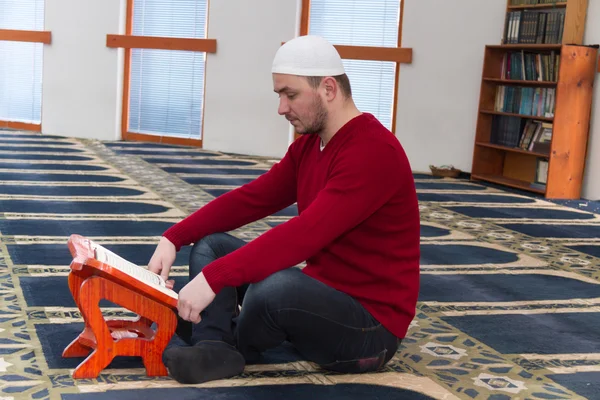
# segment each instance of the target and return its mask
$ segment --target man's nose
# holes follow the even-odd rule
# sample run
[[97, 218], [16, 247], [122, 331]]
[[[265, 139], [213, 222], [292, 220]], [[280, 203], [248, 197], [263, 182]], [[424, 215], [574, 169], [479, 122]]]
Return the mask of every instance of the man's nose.
[[282, 96], [280, 99], [278, 111], [279, 115], [283, 115], [289, 112], [290, 111], [289, 106], [289, 104], [285, 96]]

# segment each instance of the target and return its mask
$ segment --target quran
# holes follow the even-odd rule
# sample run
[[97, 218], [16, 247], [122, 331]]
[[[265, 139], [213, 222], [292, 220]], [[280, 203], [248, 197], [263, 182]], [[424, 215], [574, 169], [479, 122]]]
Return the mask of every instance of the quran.
[[[68, 247], [73, 257], [68, 278], [69, 288], [74, 300], [82, 315], [85, 323], [83, 331], [63, 351], [63, 357], [86, 357], [73, 372], [73, 378], [96, 378], [111, 362], [115, 356], [141, 356], [148, 376], [166, 376], [168, 373], [162, 361], [162, 354], [175, 331], [177, 323], [177, 293], [169, 288], [163, 278], [143, 267], [130, 262], [102, 246], [80, 235], [72, 234], [68, 241]], [[103, 298], [134, 313], [136, 318], [105, 318], [98, 304]]]
[[119, 270], [139, 281], [153, 288], [166, 294], [175, 299], [179, 299], [176, 292], [167, 288], [165, 280], [161, 276], [146, 269], [127, 260], [98, 244], [88, 239], [91, 248], [94, 252], [95, 258], [106, 265]]

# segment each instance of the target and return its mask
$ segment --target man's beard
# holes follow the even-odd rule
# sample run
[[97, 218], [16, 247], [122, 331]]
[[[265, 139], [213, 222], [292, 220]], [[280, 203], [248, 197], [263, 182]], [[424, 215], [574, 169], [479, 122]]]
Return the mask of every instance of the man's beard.
[[315, 96], [315, 100], [313, 103], [313, 118], [310, 124], [306, 125], [302, 131], [296, 132], [303, 135], [312, 134], [320, 134], [325, 128], [326, 123], [328, 115], [327, 109], [324, 107], [322, 99], [318, 96]]

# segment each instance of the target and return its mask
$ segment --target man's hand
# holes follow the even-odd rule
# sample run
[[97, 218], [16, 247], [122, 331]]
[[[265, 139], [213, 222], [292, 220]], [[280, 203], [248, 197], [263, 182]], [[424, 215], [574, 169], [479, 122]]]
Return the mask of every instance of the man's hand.
[[195, 323], [199, 323], [201, 320], [200, 313], [213, 301], [216, 296], [202, 273], [199, 273], [193, 280], [183, 287], [179, 293], [179, 297], [177, 306], [179, 316], [183, 319]]
[[[148, 268], [150, 271], [161, 275], [165, 281], [167, 281], [171, 267], [176, 259], [176, 250], [175, 245], [166, 238], [162, 237], [159, 242], [151, 259], [148, 264]], [[168, 282], [166, 286], [172, 286], [172, 282]]]

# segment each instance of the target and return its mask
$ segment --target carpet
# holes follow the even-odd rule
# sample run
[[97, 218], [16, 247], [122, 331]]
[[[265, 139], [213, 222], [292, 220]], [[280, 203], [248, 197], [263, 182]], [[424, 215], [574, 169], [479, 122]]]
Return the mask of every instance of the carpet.
[[[262, 361], [235, 378], [191, 386], [180, 385], [168, 377], [146, 378], [141, 361], [135, 357], [118, 357], [97, 379], [73, 380], [70, 373], [83, 359], [63, 359], [60, 352], [80, 332], [84, 322], [68, 291], [67, 276], [71, 259], [65, 242], [72, 232], [88, 236], [131, 261], [143, 265], [148, 262], [162, 231], [209, 201], [265, 173], [276, 160], [228, 154], [180, 146], [130, 142], [103, 142], [0, 130], [0, 370], [0, 399], [161, 399], [172, 396], [188, 399], [391, 399], [600, 399], [600, 271], [600, 221], [595, 203], [547, 201], [538, 196], [460, 179], [439, 178], [415, 172], [421, 213], [421, 285], [417, 315], [394, 359], [378, 373], [347, 375], [324, 371], [302, 359], [288, 343], [266, 353]], [[295, 205], [231, 233], [248, 241], [297, 215]], [[179, 251], [173, 270], [176, 291], [185, 285], [190, 246]], [[107, 301], [99, 303], [107, 316], [132, 316], [130, 311]]]

